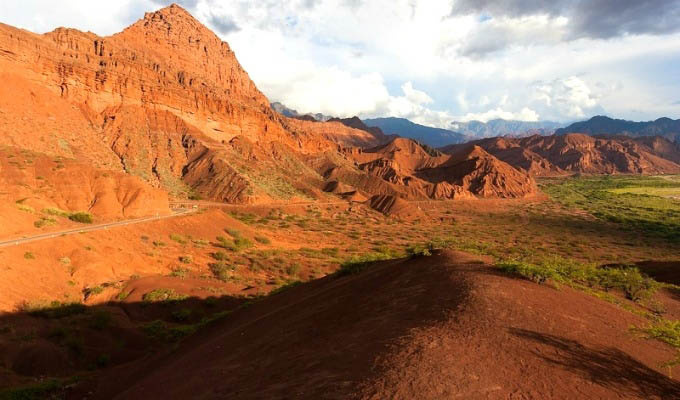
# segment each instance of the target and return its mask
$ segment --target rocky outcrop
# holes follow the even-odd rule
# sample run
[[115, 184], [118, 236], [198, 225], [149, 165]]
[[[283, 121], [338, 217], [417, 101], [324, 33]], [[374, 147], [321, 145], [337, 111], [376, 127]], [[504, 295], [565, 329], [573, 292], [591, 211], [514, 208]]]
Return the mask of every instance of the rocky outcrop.
[[411, 219], [424, 216], [426, 214], [417, 206], [398, 197], [386, 195], [375, 195], [367, 201], [368, 205], [373, 209], [389, 216], [405, 219]]
[[[453, 167], [445, 165], [451, 157], [409, 140], [397, 139], [385, 144], [388, 139], [379, 129], [367, 127], [357, 118], [327, 122], [316, 122], [287, 118], [273, 110], [267, 98], [260, 92], [239, 63], [230, 47], [178, 5], [172, 5], [145, 16], [122, 32], [106, 37], [65, 28], [39, 35], [0, 24], [0, 78], [8, 82], [0, 90], [0, 143], [39, 151], [52, 156], [66, 157], [97, 168], [124, 172], [168, 193], [173, 197], [185, 197], [196, 192], [205, 198], [236, 203], [266, 202], [288, 199], [314, 199], [333, 180], [350, 185], [366, 195], [389, 195], [407, 198], [451, 198], [469, 195], [502, 194], [502, 190], [476, 190], [503, 181], [497, 177], [486, 185], [469, 184], [460, 180]], [[428, 171], [443, 167], [450, 171], [447, 176]]]
[[108, 171], [96, 169], [88, 165], [64, 158], [55, 158], [38, 153], [6, 147], [0, 154], [0, 162], [2, 173], [2, 192], [0, 196], [0, 202], [25, 205], [28, 212], [35, 211], [34, 220], [40, 216], [39, 212], [44, 209], [57, 209], [73, 212], [85, 211], [93, 214], [97, 217], [106, 219], [121, 218], [132, 218], [155, 214], [170, 214], [168, 196], [164, 191], [153, 188], [137, 177], [115, 171]]
[[451, 199], [485, 197], [515, 198], [533, 195], [536, 190], [535, 183], [527, 174], [499, 160], [478, 146], [468, 146], [462, 147], [452, 154], [429, 153], [425, 147], [410, 139], [398, 138], [389, 143], [379, 147], [346, 153], [349, 158], [355, 161], [358, 169], [379, 180], [358, 179], [350, 174], [346, 167], [335, 167], [328, 175], [332, 178], [352, 185], [369, 193], [396, 196], [408, 199]]
[[[520, 139], [494, 138], [471, 142], [502, 160], [535, 176], [548, 176], [572, 173], [609, 174], [625, 173], [630, 174], [651, 174], [680, 173], [680, 151], [675, 144], [662, 137], [647, 137], [633, 138], [622, 136], [598, 136], [594, 137], [581, 134], [568, 134], [549, 136], [534, 136]], [[449, 153], [457, 151], [463, 146], [447, 146], [443, 150]]]

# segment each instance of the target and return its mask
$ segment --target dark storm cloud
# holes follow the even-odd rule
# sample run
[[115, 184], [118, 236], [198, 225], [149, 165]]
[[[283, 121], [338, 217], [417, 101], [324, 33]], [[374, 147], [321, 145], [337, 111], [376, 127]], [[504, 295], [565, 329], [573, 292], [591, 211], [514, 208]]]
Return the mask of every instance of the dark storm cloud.
[[569, 18], [568, 35], [566, 39], [588, 38], [605, 39], [631, 34], [645, 34], [660, 35], [680, 31], [680, 0], [510, 0], [503, 1], [485, 0], [456, 0], [452, 8], [452, 15], [480, 14], [495, 17], [518, 17], [545, 14], [555, 17], [562, 16]]
[[563, 7], [563, 3], [572, 3], [575, 1], [562, 0], [564, 1], [528, 0], [508, 0], [504, 1], [488, 0], [455, 0], [452, 9], [451, 15], [480, 13], [489, 14], [495, 16], [501, 16], [516, 17], [539, 14], [552, 14], [559, 13]]
[[308, 9], [312, 9], [316, 7], [321, 1], [322, 0], [303, 0], [301, 4], [303, 8]]
[[220, 33], [225, 35], [230, 33], [235, 32], [240, 30], [240, 28], [232, 18], [228, 16], [221, 16], [211, 15], [209, 19], [209, 23]]

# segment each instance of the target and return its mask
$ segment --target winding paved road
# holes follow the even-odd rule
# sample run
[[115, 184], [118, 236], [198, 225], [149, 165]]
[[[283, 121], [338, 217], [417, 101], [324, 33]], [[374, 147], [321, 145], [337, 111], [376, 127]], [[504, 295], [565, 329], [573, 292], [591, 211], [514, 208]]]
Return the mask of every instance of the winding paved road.
[[173, 213], [169, 215], [145, 217], [120, 221], [86, 226], [65, 230], [11, 239], [7, 239], [0, 241], [0, 248], [28, 243], [43, 240], [69, 235], [95, 231], [145, 222], [172, 218], [193, 213], [198, 211], [198, 207], [210, 207], [237, 208], [262, 206], [277, 207], [294, 206], [314, 204], [317, 205], [346, 204], [346, 201], [330, 202], [308, 202], [286, 203], [248, 204], [233, 204], [203, 201], [193, 202], [169, 202]]
[[114, 222], [85, 226], [77, 228], [66, 230], [52, 232], [31, 236], [0, 241], [0, 247], [6, 247], [16, 245], [69, 235], [79, 233], [91, 232], [110, 228], [140, 223], [145, 222], [172, 218], [192, 213], [198, 210], [194, 209], [173, 209], [173, 213], [169, 215], [145, 217]]

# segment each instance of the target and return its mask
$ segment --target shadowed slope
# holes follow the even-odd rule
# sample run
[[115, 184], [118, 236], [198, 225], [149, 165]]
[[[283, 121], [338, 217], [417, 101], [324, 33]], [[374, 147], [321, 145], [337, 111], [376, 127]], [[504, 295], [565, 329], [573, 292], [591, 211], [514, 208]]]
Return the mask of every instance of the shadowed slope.
[[159, 398], [176, 397], [248, 399], [293, 397], [315, 399], [376, 398], [506, 398], [510, 397], [575, 398], [666, 398], [680, 396], [680, 385], [656, 370], [656, 365], [672, 356], [673, 351], [659, 343], [636, 339], [628, 333], [628, 327], [643, 320], [612, 305], [566, 288], [559, 290], [499, 275], [472, 256], [448, 251], [435, 256], [379, 263], [354, 276], [332, 276], [291, 289], [237, 312], [184, 343], [177, 351], [135, 367], [120, 368], [101, 382], [95, 392], [99, 398]]

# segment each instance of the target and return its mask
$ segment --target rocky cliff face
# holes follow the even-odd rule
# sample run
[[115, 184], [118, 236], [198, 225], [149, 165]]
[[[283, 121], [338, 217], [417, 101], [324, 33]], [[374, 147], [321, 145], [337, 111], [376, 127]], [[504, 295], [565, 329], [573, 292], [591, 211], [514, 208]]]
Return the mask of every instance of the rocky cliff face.
[[[348, 147], [372, 148], [387, 139], [375, 130], [339, 122], [313, 122], [287, 118], [273, 111], [267, 98], [260, 92], [239, 63], [230, 47], [178, 5], [173, 5], [146, 15], [122, 32], [106, 37], [63, 27], [42, 36], [0, 24], [0, 77], [7, 84], [0, 88], [0, 143], [76, 160], [95, 168], [123, 172], [140, 178], [147, 184], [180, 198], [196, 191], [206, 198], [230, 202], [264, 202], [290, 198], [317, 199], [332, 174], [352, 176], [352, 181], [369, 182], [360, 186], [377, 190], [374, 194], [401, 194], [414, 197], [452, 198], [454, 191], [443, 177], [435, 189], [411, 184], [417, 180], [413, 172], [430, 166], [436, 158], [402, 152], [371, 161], [376, 166], [361, 165], [346, 152]], [[385, 179], [391, 165], [396, 166], [396, 179]]]
[[335, 166], [324, 173], [327, 179], [347, 184], [367, 193], [397, 196], [410, 199], [445, 199], [487, 197], [512, 198], [531, 196], [536, 192], [535, 182], [525, 173], [499, 160], [478, 146], [465, 146], [450, 154], [435, 153], [431, 154], [421, 145], [410, 139], [398, 138], [385, 145], [361, 151], [347, 152], [348, 157], [355, 162], [359, 170], [366, 173], [372, 179], [360, 179], [345, 166]]

